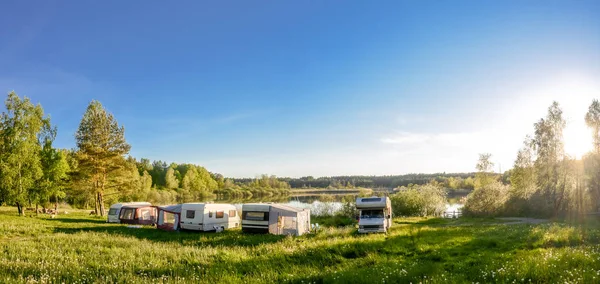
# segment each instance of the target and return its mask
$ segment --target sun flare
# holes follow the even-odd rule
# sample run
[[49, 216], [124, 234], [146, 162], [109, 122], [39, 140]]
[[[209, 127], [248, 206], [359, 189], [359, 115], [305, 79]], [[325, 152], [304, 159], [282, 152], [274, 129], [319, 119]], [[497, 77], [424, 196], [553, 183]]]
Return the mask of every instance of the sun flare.
[[580, 78], [572, 78], [565, 84], [556, 89], [559, 93], [559, 101], [564, 112], [564, 117], [567, 123], [563, 133], [564, 137], [565, 154], [569, 155], [572, 158], [580, 159], [585, 154], [591, 150], [593, 145], [592, 133], [585, 123], [585, 116], [592, 101], [597, 95], [599, 90], [598, 85], [591, 81]]
[[581, 121], [577, 120], [567, 125], [564, 131], [564, 138], [565, 154], [569, 155], [572, 158], [580, 159], [581, 157], [592, 149], [592, 139], [590, 130], [586, 126], [584, 121], [582, 119]]

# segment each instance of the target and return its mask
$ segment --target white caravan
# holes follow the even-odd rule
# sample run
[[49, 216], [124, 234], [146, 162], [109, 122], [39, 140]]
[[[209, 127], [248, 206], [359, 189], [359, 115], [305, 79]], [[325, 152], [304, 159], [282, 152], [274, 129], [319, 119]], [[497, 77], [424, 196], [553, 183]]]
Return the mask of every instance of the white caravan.
[[184, 203], [181, 208], [181, 214], [180, 227], [187, 230], [210, 231], [218, 231], [231, 228], [240, 227], [240, 219], [236, 207], [230, 204], [198, 203]]
[[107, 215], [107, 222], [110, 223], [120, 223], [120, 218], [119, 220], [120, 212], [122, 207], [128, 205], [144, 205], [151, 206], [151, 203], [147, 202], [127, 202], [125, 203], [118, 203], [111, 205], [109, 211]]
[[357, 198], [356, 203], [356, 207], [359, 212], [359, 233], [363, 233], [380, 232], [387, 233], [387, 230], [391, 227], [392, 221], [392, 215], [391, 202], [389, 197], [367, 197], [365, 198]]
[[267, 233], [279, 235], [292, 235], [299, 236], [310, 232], [310, 209], [301, 209], [281, 204], [261, 203], [254, 204], [244, 204], [242, 208], [242, 231], [249, 233]]

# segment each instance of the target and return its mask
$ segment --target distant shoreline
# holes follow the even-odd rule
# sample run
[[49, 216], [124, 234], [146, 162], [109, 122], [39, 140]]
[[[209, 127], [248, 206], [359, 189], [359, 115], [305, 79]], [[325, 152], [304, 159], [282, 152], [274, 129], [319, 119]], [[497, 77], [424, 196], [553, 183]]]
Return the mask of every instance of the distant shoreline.
[[372, 189], [365, 188], [362, 188], [358, 189], [291, 189], [290, 191], [290, 195], [297, 196], [309, 195], [328, 194], [360, 194], [365, 192], [369, 192], [369, 193], [373, 191]]

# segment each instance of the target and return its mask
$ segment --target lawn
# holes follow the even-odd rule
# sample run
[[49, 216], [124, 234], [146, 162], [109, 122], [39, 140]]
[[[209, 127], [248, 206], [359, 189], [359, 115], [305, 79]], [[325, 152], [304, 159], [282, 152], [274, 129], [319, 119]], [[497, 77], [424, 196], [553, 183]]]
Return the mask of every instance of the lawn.
[[504, 225], [489, 219], [448, 220], [416, 218], [397, 218], [389, 234], [358, 235], [352, 227], [340, 228], [326, 227], [316, 234], [299, 237], [287, 237], [267, 235], [245, 235], [239, 229], [221, 233], [165, 232], [150, 228], [132, 229], [123, 225], [109, 224], [84, 212], [71, 212], [53, 219], [46, 217], [18, 217], [14, 208], [0, 207], [0, 282], [55, 282], [78, 283], [111, 282], [140, 282], [271, 283], [276, 282], [323, 283], [477, 283], [497, 282], [502, 283], [591, 283], [600, 281], [600, 231], [596, 225], [588, 225], [585, 229], [560, 223], [551, 223], [535, 225]]

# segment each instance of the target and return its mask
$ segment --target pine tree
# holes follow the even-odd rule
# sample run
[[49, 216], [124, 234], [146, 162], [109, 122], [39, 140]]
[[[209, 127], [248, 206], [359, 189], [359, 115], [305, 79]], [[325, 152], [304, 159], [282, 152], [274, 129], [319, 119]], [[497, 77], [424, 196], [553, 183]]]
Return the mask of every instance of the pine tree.
[[81, 121], [75, 136], [77, 141], [79, 167], [80, 175], [85, 178], [91, 183], [91, 187], [95, 196], [96, 214], [104, 217], [104, 192], [113, 177], [121, 170], [125, 167], [126, 163], [124, 156], [130, 151], [130, 145], [126, 143], [124, 132], [124, 127], [119, 125], [117, 121], [112, 114], [108, 113], [103, 107], [100, 102], [94, 100], [89, 105]]

